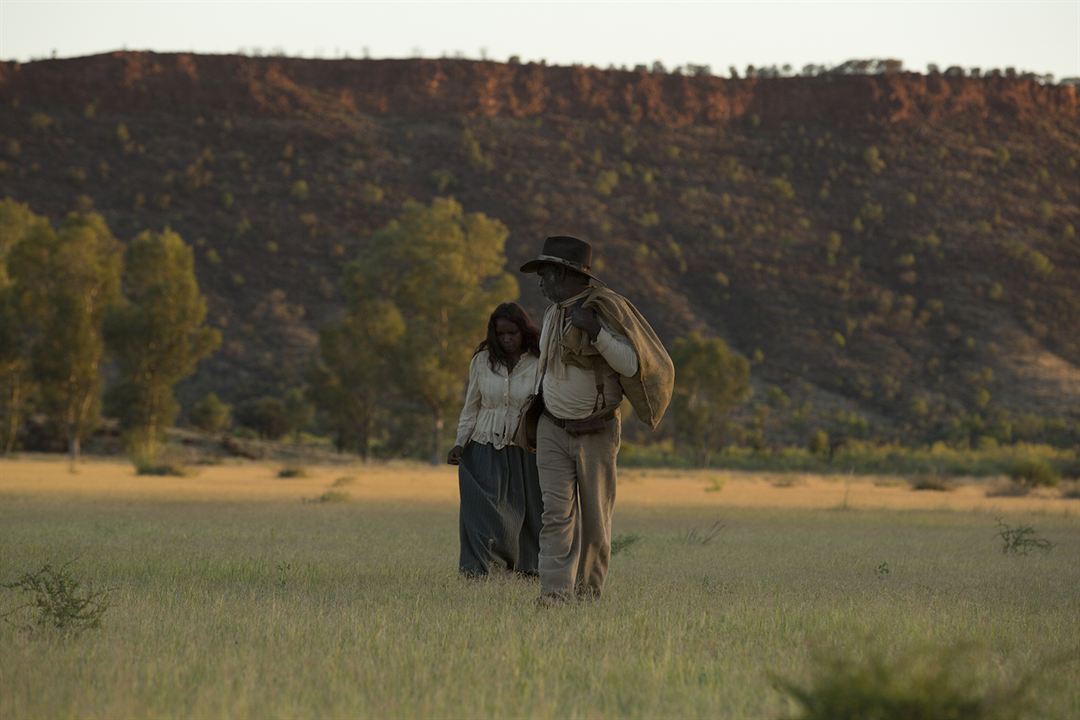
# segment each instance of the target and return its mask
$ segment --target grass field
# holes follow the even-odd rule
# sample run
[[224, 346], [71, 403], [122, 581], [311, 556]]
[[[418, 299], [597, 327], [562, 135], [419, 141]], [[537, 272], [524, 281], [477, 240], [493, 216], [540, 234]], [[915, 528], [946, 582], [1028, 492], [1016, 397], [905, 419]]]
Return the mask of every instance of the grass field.
[[[987, 498], [984, 484], [968, 483], [951, 492], [913, 492], [900, 478], [840, 478], [634, 469], [621, 473], [614, 534], [640, 539], [615, 557], [604, 599], [596, 603], [538, 610], [534, 583], [510, 577], [472, 583], [457, 577], [456, 479], [452, 468], [399, 465], [308, 468], [308, 478], [278, 478], [278, 466], [252, 464], [205, 467], [189, 478], [136, 477], [128, 464], [90, 461], [72, 475], [58, 459], [0, 460], [0, 581], [68, 559], [77, 578], [113, 588], [101, 628], [70, 637], [0, 624], [0, 717], [183, 717], [472, 716], [778, 718], [794, 712], [794, 704], [773, 684], [776, 676], [802, 682], [814, 671], [817, 652], [835, 650], [854, 658], [973, 647], [980, 683], [1009, 685], [1034, 676], [1032, 718], [1080, 718], [1080, 663], [1059, 660], [1080, 649], [1080, 502], [1053, 494]], [[1055, 547], [1020, 557], [1002, 554], [996, 517], [1011, 525], [1029, 525]], [[16, 593], [0, 589], [0, 612], [19, 605]], [[717, 521], [723, 526], [709, 542], [701, 542]]]

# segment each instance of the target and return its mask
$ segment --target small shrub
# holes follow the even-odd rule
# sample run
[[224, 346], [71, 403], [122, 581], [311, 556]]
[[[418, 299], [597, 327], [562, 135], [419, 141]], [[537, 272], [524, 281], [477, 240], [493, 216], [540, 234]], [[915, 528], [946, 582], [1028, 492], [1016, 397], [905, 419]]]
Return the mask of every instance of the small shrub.
[[614, 170], [601, 170], [598, 174], [594, 184], [594, 189], [600, 194], [604, 196], [610, 196], [613, 191], [618, 184], [619, 178], [618, 172]]
[[185, 477], [189, 474], [186, 469], [179, 465], [167, 462], [161, 462], [157, 463], [136, 463], [136, 475], [143, 476], [164, 476]]
[[278, 589], [282, 590], [286, 589], [288, 582], [288, 578], [291, 568], [291, 564], [286, 562], [281, 562], [276, 565], [277, 577], [276, 586], [277, 584]]
[[368, 182], [361, 187], [361, 197], [366, 203], [373, 204], [381, 203], [385, 196], [385, 191], [379, 185]]
[[215, 393], [211, 392], [198, 401], [192, 408], [189, 418], [192, 424], [197, 428], [208, 433], [219, 433], [228, 428], [231, 423], [231, 406], [221, 401]]
[[846, 654], [835, 652], [817, 657], [810, 680], [804, 684], [774, 677], [774, 684], [799, 706], [799, 714], [790, 717], [799, 720], [936, 720], [948, 718], [971, 720], [1020, 720], [1028, 711], [1031, 680], [1029, 675], [1010, 687], [996, 686], [983, 678], [992, 671], [991, 663], [969, 647], [928, 650], [907, 653], [892, 660], [879, 650]]
[[710, 477], [708, 484], [705, 489], [705, 492], [721, 492], [725, 484], [725, 478], [718, 476]]
[[465, 128], [462, 133], [461, 142], [461, 146], [471, 167], [475, 170], [490, 172], [494, 167], [494, 160], [484, 152], [478, 140], [469, 128]]
[[654, 227], [660, 224], [660, 218], [658, 213], [654, 211], [647, 211], [637, 218], [637, 222], [642, 226], [647, 228]]
[[946, 492], [954, 489], [952, 484], [947, 477], [934, 473], [915, 476], [909, 479], [909, 485], [913, 491], [927, 491]]
[[782, 177], [771, 178], [769, 185], [770, 189], [774, 195], [783, 200], [793, 200], [796, 194], [794, 188], [788, 180]]
[[437, 193], [441, 195], [452, 189], [456, 186], [457, 182], [456, 178], [451, 171], [444, 169], [438, 169], [431, 172], [431, 179], [435, 187]]
[[691, 528], [684, 537], [684, 541], [688, 544], [707, 545], [718, 536], [725, 526], [719, 520], [714, 522], [712, 526], [706, 530], [702, 531], [696, 528]]
[[32, 115], [30, 122], [32, 128], [37, 131], [43, 132], [54, 126], [54, 120], [50, 116], [44, 113], [37, 112]]
[[328, 491], [315, 498], [309, 499], [304, 498], [303, 502], [308, 503], [335, 503], [347, 501], [349, 497], [348, 493], [340, 491]]
[[611, 556], [619, 555], [621, 552], [628, 551], [636, 544], [641, 541], [642, 537], [638, 534], [630, 533], [628, 534], [620, 534], [614, 537], [611, 542]]
[[343, 487], [354, 483], [356, 479], [355, 477], [348, 476], [344, 476], [335, 479], [330, 487]]
[[283, 468], [279, 471], [277, 476], [280, 478], [303, 478], [308, 476], [306, 469], [300, 466], [289, 465]]
[[877, 174], [881, 173], [885, 169], [886, 164], [880, 155], [879, 149], [875, 146], [870, 146], [863, 151], [863, 159], [867, 167], [872, 173]]
[[1032, 489], [1028, 486], [1014, 481], [1004, 481], [989, 488], [986, 492], [986, 497], [1020, 497], [1028, 495]]
[[0, 583], [1, 587], [31, 596], [28, 602], [2, 615], [5, 619], [24, 609], [31, 609], [33, 614], [33, 624], [40, 628], [50, 628], [73, 633], [100, 627], [101, 618], [109, 607], [109, 589], [96, 590], [92, 588], [83, 589], [83, 584], [68, 571], [70, 562], [55, 569], [48, 563], [35, 573], [25, 573], [16, 580], [9, 583]]
[[1053, 547], [1052, 543], [1044, 538], [1039, 537], [1032, 526], [1020, 525], [1013, 527], [1008, 525], [1001, 518], [997, 518], [998, 530], [996, 536], [1002, 539], [1002, 554], [1008, 554], [1027, 555], [1034, 551], [1047, 552]]
[[1017, 462], [1009, 469], [1009, 476], [1013, 481], [1028, 488], [1044, 487], [1052, 487], [1058, 484], [1059, 476], [1055, 468], [1042, 459], [1025, 459]]
[[305, 180], [300, 179], [295, 181], [290, 188], [290, 194], [295, 200], [302, 201], [307, 200], [310, 194], [309, 186]]

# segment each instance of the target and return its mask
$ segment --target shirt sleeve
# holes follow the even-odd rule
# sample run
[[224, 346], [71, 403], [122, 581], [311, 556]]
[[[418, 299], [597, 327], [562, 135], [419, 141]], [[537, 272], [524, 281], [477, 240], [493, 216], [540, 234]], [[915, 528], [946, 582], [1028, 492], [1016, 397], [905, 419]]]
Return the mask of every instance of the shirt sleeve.
[[621, 376], [632, 377], [638, 372], [638, 357], [630, 342], [624, 337], [611, 331], [607, 328], [602, 326], [596, 339], [593, 343], [610, 367]]
[[481, 393], [479, 385], [478, 370], [482, 354], [477, 354], [473, 359], [470, 365], [469, 378], [464, 404], [460, 414], [455, 444], [464, 447], [469, 440], [475, 428], [477, 418], [481, 404]]

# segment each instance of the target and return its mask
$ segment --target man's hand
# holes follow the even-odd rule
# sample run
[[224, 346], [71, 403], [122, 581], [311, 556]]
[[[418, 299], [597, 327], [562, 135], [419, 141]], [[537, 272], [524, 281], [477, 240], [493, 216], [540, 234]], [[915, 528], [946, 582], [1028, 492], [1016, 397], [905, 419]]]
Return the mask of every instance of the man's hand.
[[451, 465], [459, 465], [463, 452], [463, 447], [459, 445], [455, 445], [449, 452], [447, 458], [447, 463]]
[[573, 306], [570, 316], [570, 320], [571, 324], [587, 333], [591, 341], [595, 341], [601, 328], [601, 326], [595, 312], [591, 309], [583, 308], [583, 301]]

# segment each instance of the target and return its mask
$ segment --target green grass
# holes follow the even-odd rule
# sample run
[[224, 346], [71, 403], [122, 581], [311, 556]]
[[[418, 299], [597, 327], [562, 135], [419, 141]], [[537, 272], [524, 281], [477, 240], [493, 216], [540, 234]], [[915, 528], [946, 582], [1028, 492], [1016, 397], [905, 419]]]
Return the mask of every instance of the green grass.
[[[913, 649], [977, 642], [991, 672], [1006, 680], [1080, 646], [1080, 522], [1075, 515], [1016, 516], [1055, 544], [1052, 552], [1019, 557], [1002, 555], [994, 516], [943, 512], [724, 510], [723, 531], [707, 544], [686, 543], [687, 532], [717, 523], [717, 509], [617, 507], [614, 532], [642, 539], [615, 559], [604, 599], [596, 603], [542, 610], [534, 607], [535, 583], [511, 577], [471, 583], [456, 576], [457, 514], [454, 505], [402, 503], [194, 502], [7, 496], [0, 503], [0, 582], [41, 566], [77, 558], [68, 570], [96, 586], [113, 588], [101, 628], [73, 638], [24, 632], [0, 623], [0, 716], [8, 720], [43, 717], [477, 717], [657, 717], [779, 718], [794, 713], [795, 704], [776, 687], [777, 676], [802, 685], [815, 676], [814, 656], [825, 648], [854, 656], [902, 657]], [[1080, 686], [1075, 663], [1044, 671], [1035, 690], [1038, 719], [1080, 717]], [[16, 600], [0, 590], [0, 609]]]

